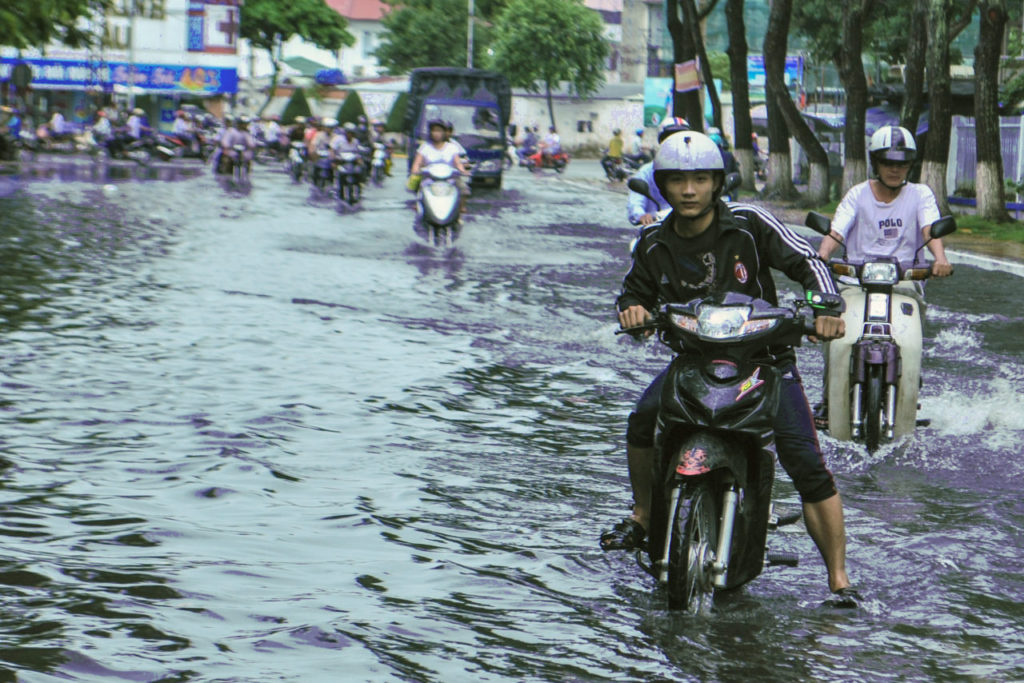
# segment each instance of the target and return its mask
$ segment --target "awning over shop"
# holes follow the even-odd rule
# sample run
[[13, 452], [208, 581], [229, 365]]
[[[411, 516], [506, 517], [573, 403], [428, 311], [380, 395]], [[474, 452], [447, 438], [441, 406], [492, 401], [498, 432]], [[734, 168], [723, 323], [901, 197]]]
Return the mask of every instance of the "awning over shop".
[[80, 60], [64, 60], [33, 58], [0, 58], [0, 80], [9, 78], [15, 64], [22, 62], [29, 66], [32, 71], [32, 88], [80, 90], [99, 88], [110, 91], [131, 86], [146, 92], [206, 95], [237, 92], [238, 84], [237, 71], [233, 68], [183, 65], [135, 64], [102, 61], [93, 63]]

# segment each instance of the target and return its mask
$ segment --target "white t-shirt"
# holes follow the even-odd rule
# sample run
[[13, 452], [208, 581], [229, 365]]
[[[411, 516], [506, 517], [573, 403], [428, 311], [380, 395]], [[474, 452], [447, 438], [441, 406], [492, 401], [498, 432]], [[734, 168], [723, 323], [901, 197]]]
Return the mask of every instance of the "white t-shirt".
[[838, 207], [832, 221], [832, 229], [842, 236], [846, 244], [847, 257], [853, 261], [861, 261], [872, 257], [895, 256], [901, 263], [913, 261], [916, 252], [924, 240], [922, 229], [941, 218], [933, 192], [926, 184], [907, 183], [892, 202], [886, 203], [876, 199], [870, 187], [870, 181], [865, 181], [850, 189]]
[[421, 155], [425, 166], [433, 163], [445, 163], [455, 168], [455, 160], [459, 155], [459, 148], [454, 144], [449, 141], [444, 143], [439, 150], [433, 144], [427, 143], [421, 144], [416, 153]]

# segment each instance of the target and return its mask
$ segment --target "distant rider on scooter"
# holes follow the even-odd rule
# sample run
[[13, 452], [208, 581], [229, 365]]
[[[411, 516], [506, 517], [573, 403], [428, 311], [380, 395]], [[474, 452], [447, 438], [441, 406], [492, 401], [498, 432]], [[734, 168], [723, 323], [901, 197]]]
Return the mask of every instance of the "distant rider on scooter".
[[[631, 190], [627, 197], [627, 217], [631, 224], [645, 226], [655, 222], [659, 212], [671, 208], [659, 191], [654, 181], [654, 173], [653, 162], [648, 162], [640, 167], [632, 177], [640, 179], [647, 183], [651, 197], [640, 194]], [[673, 133], [690, 130], [690, 126], [684, 118], [678, 117], [666, 117], [662, 122], [658, 137], [658, 145], [662, 144]]]
[[468, 190], [463, 179], [469, 173], [460, 157], [460, 147], [447, 140], [448, 130], [446, 122], [440, 119], [433, 119], [428, 122], [428, 130], [429, 140], [421, 144], [417, 151], [412, 165], [410, 169], [410, 178], [417, 178], [425, 166], [435, 163], [443, 163], [454, 167], [458, 173], [456, 180], [460, 194], [460, 211], [465, 212], [465, 200]]
[[[769, 267], [779, 269], [808, 290], [836, 293], [834, 280], [811, 246], [768, 212], [749, 205], [726, 205], [720, 198], [725, 176], [720, 149], [706, 136], [691, 130], [670, 135], [661, 145], [654, 162], [654, 181], [674, 210], [663, 220], [644, 229], [633, 253], [633, 263], [624, 280], [617, 306], [619, 324], [626, 330], [642, 325], [662, 303], [686, 302], [716, 293], [733, 292], [757, 297], [777, 305], [776, 289]], [[782, 384], [774, 426], [777, 456], [801, 496], [806, 527], [827, 565], [829, 590], [834, 594], [833, 606], [854, 607], [859, 597], [850, 585], [845, 566], [845, 533], [842, 504], [833, 476], [826, 468], [791, 346], [773, 349], [770, 361], [781, 370]], [[602, 550], [639, 548], [644, 541], [650, 521], [653, 464], [656, 456], [654, 436], [666, 368], [646, 389], [628, 420], [627, 439], [628, 468], [633, 494], [633, 513], [600, 538]], [[815, 327], [818, 338], [829, 339], [843, 336], [843, 320], [828, 311], [816, 311]]]

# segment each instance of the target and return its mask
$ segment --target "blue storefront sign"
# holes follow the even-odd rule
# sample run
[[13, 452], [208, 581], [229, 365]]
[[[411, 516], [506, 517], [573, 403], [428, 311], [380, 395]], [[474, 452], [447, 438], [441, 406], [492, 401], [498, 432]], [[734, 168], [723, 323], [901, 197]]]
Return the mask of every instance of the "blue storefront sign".
[[[764, 88], [766, 77], [763, 55], [747, 55], [748, 82], [751, 88]], [[787, 56], [785, 61], [784, 76], [787, 85], [794, 83], [803, 83], [803, 76], [804, 58], [800, 56]]]
[[0, 58], [0, 80], [9, 79], [14, 65], [20, 62], [27, 64], [32, 70], [32, 86], [36, 87], [78, 89], [98, 86], [110, 91], [114, 85], [128, 86], [132, 83], [143, 90], [170, 93], [215, 94], [238, 92], [237, 70], [233, 68], [198, 66], [143, 64], [132, 65], [124, 62], [103, 62], [93, 65], [85, 61], [72, 60]]

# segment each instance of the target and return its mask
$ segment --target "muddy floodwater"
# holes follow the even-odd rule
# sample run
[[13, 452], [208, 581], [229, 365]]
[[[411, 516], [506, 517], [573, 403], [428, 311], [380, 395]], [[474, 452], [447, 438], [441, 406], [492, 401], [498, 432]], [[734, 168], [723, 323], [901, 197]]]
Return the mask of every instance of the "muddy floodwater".
[[[799, 568], [769, 570], [751, 584], [719, 599], [711, 616], [693, 617], [668, 612], [663, 594], [627, 554], [600, 552], [597, 535], [628, 512], [623, 430], [630, 405], [669, 357], [665, 349], [615, 336], [612, 306], [629, 259], [623, 196], [588, 180], [583, 161], [561, 176], [512, 169], [501, 192], [475, 193], [463, 228], [452, 248], [430, 248], [414, 233], [412, 207], [401, 176], [367, 189], [363, 206], [350, 211], [271, 167], [255, 168], [250, 189], [218, 183], [205, 172], [24, 171], [0, 178], [0, 384], [0, 681], [606, 681], [1021, 680], [1024, 676], [1024, 410], [1024, 278], [960, 263], [952, 279], [929, 283], [921, 415], [932, 425], [875, 454], [823, 437], [826, 455], [845, 499], [850, 574], [868, 599], [859, 611], [827, 610], [824, 569], [801, 523], [778, 531], [771, 548], [801, 555]], [[811, 401], [820, 397], [821, 349], [805, 345], [799, 359]], [[795, 507], [796, 494], [783, 474], [776, 495]]]

